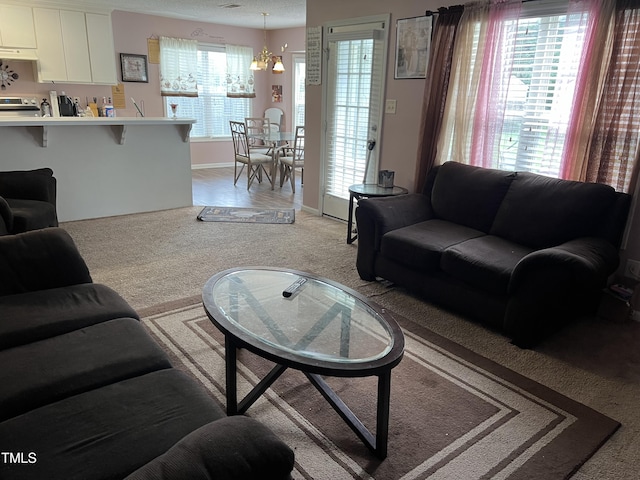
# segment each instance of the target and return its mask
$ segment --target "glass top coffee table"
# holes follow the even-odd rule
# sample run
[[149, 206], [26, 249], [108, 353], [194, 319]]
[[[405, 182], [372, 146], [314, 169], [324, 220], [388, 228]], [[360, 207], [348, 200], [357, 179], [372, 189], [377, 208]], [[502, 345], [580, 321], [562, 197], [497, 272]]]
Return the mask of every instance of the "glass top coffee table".
[[[395, 320], [384, 310], [349, 288], [332, 281], [294, 270], [256, 267], [226, 270], [210, 278], [203, 288], [203, 305], [210, 319], [225, 336], [227, 415], [243, 414], [288, 367], [303, 372], [310, 381], [365, 444], [381, 459], [387, 455], [391, 370], [401, 361], [404, 351], [404, 335]], [[372, 434], [323, 379], [321, 375], [341, 377], [378, 376], [376, 434]], [[254, 388], [245, 398], [237, 403], [237, 348], [244, 348], [277, 364]]]

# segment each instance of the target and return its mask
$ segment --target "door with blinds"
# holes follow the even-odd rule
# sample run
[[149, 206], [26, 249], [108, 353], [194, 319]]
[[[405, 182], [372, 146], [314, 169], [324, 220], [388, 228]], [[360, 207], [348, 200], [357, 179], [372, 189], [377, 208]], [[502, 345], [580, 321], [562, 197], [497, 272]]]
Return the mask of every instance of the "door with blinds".
[[323, 142], [323, 183], [322, 214], [345, 220], [348, 216], [349, 185], [361, 183], [376, 183], [378, 164], [379, 140], [383, 110], [384, 83], [386, 75], [389, 15], [371, 18], [351, 20], [349, 24], [336, 25], [327, 27], [324, 44], [326, 76], [324, 97], [325, 127]]

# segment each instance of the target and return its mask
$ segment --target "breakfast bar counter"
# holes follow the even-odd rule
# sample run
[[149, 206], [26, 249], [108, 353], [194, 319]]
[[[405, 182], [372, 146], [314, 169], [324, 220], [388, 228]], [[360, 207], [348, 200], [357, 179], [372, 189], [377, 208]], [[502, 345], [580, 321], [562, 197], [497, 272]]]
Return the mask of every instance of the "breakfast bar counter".
[[0, 170], [26, 170], [44, 167], [51, 167], [58, 182], [57, 197], [59, 221], [68, 221], [192, 206], [191, 163], [189, 133], [195, 120], [186, 118], [80, 117], [43, 118], [39, 117], [0, 117]]

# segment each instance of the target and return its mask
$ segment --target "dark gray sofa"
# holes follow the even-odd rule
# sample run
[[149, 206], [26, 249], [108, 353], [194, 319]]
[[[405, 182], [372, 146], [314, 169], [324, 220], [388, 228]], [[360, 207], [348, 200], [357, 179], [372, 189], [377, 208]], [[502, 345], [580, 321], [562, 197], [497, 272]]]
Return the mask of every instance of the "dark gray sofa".
[[570, 321], [595, 310], [608, 277], [616, 271], [619, 261], [618, 252], [630, 204], [630, 196], [618, 192], [606, 185], [566, 181], [528, 173], [494, 170], [448, 162], [430, 171], [423, 192], [394, 197], [364, 199], [359, 202], [356, 212], [358, 235], [357, 269], [361, 278], [367, 280], [382, 278], [496, 328], [510, 336], [515, 344], [524, 347], [532, 346]]
[[191, 378], [172, 366], [167, 356], [142, 326], [136, 313], [121, 296], [107, 286], [93, 283], [87, 267], [69, 234], [61, 228], [49, 228], [20, 234], [0, 236], [0, 365], [0, 452], [7, 452], [0, 463], [0, 476], [3, 480], [22, 479], [213, 479], [289, 479], [294, 457], [292, 450], [262, 424], [245, 416], [227, 417], [219, 404]]

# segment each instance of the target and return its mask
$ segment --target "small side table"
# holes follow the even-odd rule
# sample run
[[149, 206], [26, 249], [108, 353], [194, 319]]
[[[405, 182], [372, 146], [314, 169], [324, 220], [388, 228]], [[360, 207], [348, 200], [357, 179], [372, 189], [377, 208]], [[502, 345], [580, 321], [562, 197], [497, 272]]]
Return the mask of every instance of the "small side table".
[[387, 187], [381, 187], [376, 184], [355, 184], [350, 186], [348, 190], [350, 195], [349, 202], [348, 224], [347, 239], [347, 244], [350, 244], [357, 239], [357, 233], [352, 236], [353, 220], [353, 208], [354, 198], [356, 201], [363, 198], [376, 197], [382, 197], [402, 195], [408, 193], [408, 189], [399, 186]]

